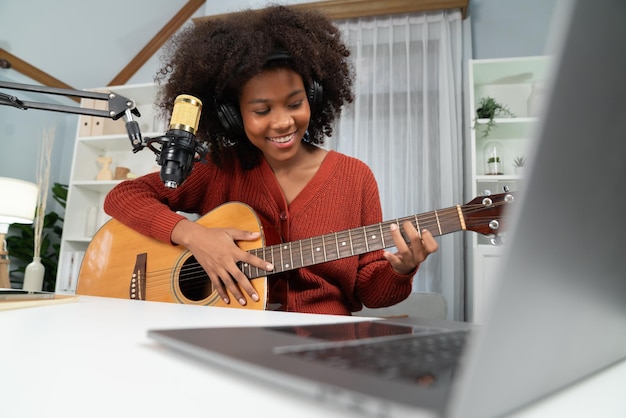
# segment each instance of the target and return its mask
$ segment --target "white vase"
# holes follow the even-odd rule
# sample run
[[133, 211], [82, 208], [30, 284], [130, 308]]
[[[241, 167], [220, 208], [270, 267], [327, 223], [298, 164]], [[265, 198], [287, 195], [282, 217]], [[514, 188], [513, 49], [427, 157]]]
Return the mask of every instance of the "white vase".
[[545, 92], [545, 88], [542, 82], [537, 82], [532, 84], [531, 88], [531, 92], [528, 98], [527, 103], [527, 115], [530, 117], [536, 117], [540, 116], [542, 104], [544, 100]]
[[33, 257], [33, 261], [26, 266], [25, 271], [23, 285], [23, 290], [34, 291], [41, 291], [43, 286], [43, 281], [45, 273], [45, 266], [41, 262], [41, 257]]

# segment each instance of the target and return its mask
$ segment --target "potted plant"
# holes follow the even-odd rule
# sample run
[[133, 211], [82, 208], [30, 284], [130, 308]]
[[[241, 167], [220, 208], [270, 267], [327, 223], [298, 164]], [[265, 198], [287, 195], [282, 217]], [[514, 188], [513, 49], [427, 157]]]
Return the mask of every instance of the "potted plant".
[[487, 161], [488, 165], [488, 173], [486, 173], [492, 175], [503, 174], [500, 170], [500, 163], [501, 165], [500, 157], [489, 157]]
[[523, 174], [526, 163], [526, 158], [523, 156], [519, 156], [514, 159], [513, 163], [514, 169], [516, 174], [521, 175]]
[[507, 106], [495, 100], [494, 98], [488, 96], [481, 99], [476, 110], [476, 116], [474, 120], [474, 128], [478, 119], [488, 119], [483, 132], [482, 137], [486, 137], [494, 126], [496, 125], [495, 120], [496, 117], [503, 116], [515, 117], [515, 114], [511, 112]]

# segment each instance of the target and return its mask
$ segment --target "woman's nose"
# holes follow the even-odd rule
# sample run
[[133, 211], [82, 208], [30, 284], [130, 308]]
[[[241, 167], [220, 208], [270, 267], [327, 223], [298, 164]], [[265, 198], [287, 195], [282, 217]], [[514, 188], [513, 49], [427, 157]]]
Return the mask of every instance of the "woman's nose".
[[283, 129], [287, 129], [292, 126], [293, 126], [294, 122], [294, 118], [293, 117], [288, 110], [279, 110], [274, 113], [274, 117], [272, 121], [273, 128], [279, 130]]

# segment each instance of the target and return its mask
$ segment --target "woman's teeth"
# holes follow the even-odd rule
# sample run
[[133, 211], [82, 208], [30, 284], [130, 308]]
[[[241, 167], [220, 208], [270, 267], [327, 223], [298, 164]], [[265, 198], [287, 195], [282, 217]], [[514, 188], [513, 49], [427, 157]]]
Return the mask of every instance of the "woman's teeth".
[[288, 142], [293, 139], [294, 134], [293, 133], [283, 137], [270, 137], [269, 140], [276, 143], [284, 143]]

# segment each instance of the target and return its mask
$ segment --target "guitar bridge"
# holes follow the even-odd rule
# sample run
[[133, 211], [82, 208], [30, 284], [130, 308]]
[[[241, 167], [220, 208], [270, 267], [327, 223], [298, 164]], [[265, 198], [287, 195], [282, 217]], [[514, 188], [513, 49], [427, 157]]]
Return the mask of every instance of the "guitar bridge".
[[137, 255], [135, 264], [130, 282], [129, 293], [129, 298], [132, 300], [146, 300], [146, 275], [147, 253], [143, 253]]

